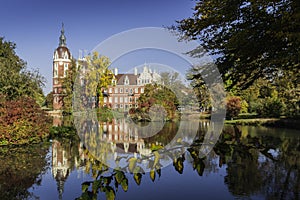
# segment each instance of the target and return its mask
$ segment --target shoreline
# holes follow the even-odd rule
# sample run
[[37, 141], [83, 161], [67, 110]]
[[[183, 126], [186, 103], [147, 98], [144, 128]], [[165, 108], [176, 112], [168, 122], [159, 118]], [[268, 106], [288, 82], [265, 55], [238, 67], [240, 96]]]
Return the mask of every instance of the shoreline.
[[236, 125], [255, 126], [262, 126], [278, 128], [283, 128], [300, 130], [300, 120], [298, 119], [290, 119], [272, 118], [254, 118], [252, 119], [239, 119], [229, 120], [225, 120], [225, 124]]

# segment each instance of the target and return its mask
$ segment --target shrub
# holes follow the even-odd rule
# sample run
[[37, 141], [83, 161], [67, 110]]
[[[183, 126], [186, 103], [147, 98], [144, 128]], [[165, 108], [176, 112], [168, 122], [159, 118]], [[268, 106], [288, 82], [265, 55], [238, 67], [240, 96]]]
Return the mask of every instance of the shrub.
[[34, 99], [28, 97], [24, 97], [16, 100], [7, 100], [2, 95], [0, 98], [0, 144], [16, 144], [35, 143], [39, 142], [43, 140], [49, 136], [49, 129], [51, 120], [35, 101]]
[[257, 113], [262, 116], [265, 117], [279, 117], [283, 114], [284, 108], [285, 107], [284, 103], [279, 100], [281, 99], [276, 98], [272, 98], [268, 97], [268, 98], [263, 99], [261, 104], [261, 108], [257, 110]]
[[249, 105], [245, 100], [242, 100], [241, 103], [241, 108], [240, 113], [248, 113], [248, 109]]
[[241, 109], [241, 101], [240, 97], [234, 96], [227, 98], [226, 109], [226, 117], [227, 119], [231, 119], [235, 117], [240, 113]]

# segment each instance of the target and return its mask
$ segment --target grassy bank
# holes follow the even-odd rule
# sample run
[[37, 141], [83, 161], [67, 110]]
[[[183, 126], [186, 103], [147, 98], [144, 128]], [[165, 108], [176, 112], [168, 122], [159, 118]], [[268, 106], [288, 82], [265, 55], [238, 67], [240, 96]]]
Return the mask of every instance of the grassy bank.
[[277, 127], [282, 128], [287, 128], [296, 129], [300, 130], [300, 120], [298, 119], [290, 119], [272, 118], [256, 118], [252, 119], [242, 119], [226, 120], [225, 122], [226, 124], [239, 125], [261, 126]]

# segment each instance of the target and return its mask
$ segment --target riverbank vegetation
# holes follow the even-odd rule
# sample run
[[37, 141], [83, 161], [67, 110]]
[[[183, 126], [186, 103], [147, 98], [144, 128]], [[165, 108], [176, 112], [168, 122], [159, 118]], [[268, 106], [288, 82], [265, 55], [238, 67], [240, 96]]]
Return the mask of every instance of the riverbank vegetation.
[[38, 71], [32, 71], [28, 70], [26, 64], [15, 52], [16, 45], [14, 43], [6, 41], [0, 37], [0, 145], [37, 143], [42, 141], [48, 137], [51, 120], [41, 108], [44, 100], [44, 96], [42, 90], [44, 83], [44, 78], [40, 75]]
[[[203, 48], [212, 56], [216, 58], [216, 65], [222, 77], [227, 94], [226, 104], [227, 112], [227, 119], [233, 119], [241, 113], [256, 113], [258, 117], [271, 118], [285, 117], [290, 119], [299, 118], [300, 114], [300, 77], [299, 58], [300, 36], [299, 31], [295, 31], [300, 24], [299, 18], [300, 14], [299, 4], [297, 0], [277, 1], [262, 1], [252, 2], [246, 1], [232, 2], [224, 1], [221, 3], [215, 0], [206, 0], [202, 1], [197, 1], [192, 16], [176, 22], [178, 23], [169, 28], [180, 32], [180, 39], [197, 40], [202, 45], [191, 52], [189, 52], [191, 56], [202, 56], [203, 52]], [[201, 75], [202, 66], [194, 66], [190, 71], [188, 76], [191, 80], [199, 97], [201, 109], [205, 111], [213, 109], [209, 103], [210, 96]]]

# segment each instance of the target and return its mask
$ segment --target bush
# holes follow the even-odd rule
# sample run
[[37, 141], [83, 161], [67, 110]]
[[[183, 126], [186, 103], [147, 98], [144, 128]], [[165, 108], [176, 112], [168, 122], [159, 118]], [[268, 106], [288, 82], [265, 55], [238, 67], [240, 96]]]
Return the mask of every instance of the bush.
[[16, 100], [6, 100], [5, 96], [0, 96], [0, 144], [16, 144], [35, 143], [39, 142], [43, 140], [49, 136], [49, 128], [51, 123], [51, 119], [46, 114], [32, 98], [26, 97], [21, 98]]
[[242, 100], [241, 103], [241, 108], [240, 113], [248, 113], [248, 109], [249, 105], [245, 100]]
[[257, 113], [262, 116], [265, 117], [279, 117], [283, 114], [284, 108], [285, 106], [283, 102], [282, 102], [277, 98], [272, 98], [268, 97], [263, 99], [261, 104], [261, 108], [257, 110]]
[[227, 119], [231, 119], [239, 115], [239, 114], [241, 110], [241, 101], [240, 97], [234, 96], [227, 98], [226, 109], [226, 117]]

